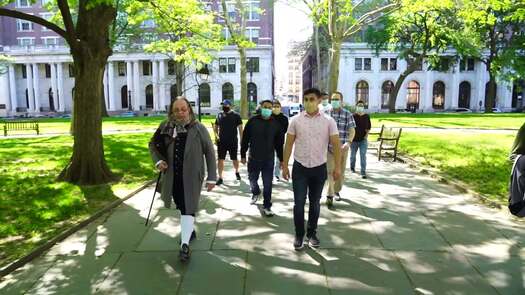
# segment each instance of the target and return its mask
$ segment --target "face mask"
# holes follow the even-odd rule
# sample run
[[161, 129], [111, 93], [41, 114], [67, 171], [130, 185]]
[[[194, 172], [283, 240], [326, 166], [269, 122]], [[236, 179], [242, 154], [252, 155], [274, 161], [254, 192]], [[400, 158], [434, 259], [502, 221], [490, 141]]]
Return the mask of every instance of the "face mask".
[[230, 107], [225, 106], [222, 108], [224, 112], [229, 112], [230, 111]]
[[328, 99], [324, 99], [323, 101], [322, 99], [322, 104], [323, 106], [327, 106], [329, 104], [329, 100]]
[[307, 113], [316, 113], [314, 112], [318, 111], [318, 106], [316, 102], [310, 102], [310, 101], [305, 103], [305, 109]]
[[332, 103], [331, 102], [333, 108], [335, 109], [339, 109], [341, 106], [341, 102], [337, 100], [333, 100]]
[[364, 107], [356, 107], [356, 112], [361, 113], [365, 112], [364, 111]]
[[272, 112], [272, 110], [264, 108], [261, 109], [261, 114], [263, 118], [269, 118], [271, 116]]
[[277, 108], [273, 108], [272, 112], [273, 112], [274, 115], [277, 115], [281, 113], [281, 108], [279, 107]]

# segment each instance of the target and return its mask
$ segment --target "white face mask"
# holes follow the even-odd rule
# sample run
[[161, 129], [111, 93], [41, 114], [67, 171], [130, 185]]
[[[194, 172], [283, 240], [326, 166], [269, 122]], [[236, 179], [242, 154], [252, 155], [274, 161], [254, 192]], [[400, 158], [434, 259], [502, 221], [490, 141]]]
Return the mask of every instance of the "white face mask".
[[356, 112], [361, 113], [365, 112], [364, 111], [364, 107], [360, 106], [356, 107]]

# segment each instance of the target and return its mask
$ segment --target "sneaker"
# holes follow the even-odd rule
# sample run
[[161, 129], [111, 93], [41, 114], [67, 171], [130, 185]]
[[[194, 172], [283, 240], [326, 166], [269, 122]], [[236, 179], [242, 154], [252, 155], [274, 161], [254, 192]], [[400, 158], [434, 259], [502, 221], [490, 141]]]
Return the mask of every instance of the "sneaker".
[[341, 201], [341, 197], [339, 193], [335, 193], [336, 201]]
[[263, 211], [265, 216], [267, 217], [271, 217], [275, 215], [276, 214], [272, 211], [271, 210], [270, 208], [264, 208]]
[[279, 176], [275, 176], [276, 180], [276, 181], [280, 181], [280, 177]]
[[296, 236], [294, 242], [294, 249], [298, 251], [302, 249], [303, 249], [303, 237]]
[[187, 244], [183, 244], [179, 252], [179, 257], [181, 262], [185, 262], [189, 261], [191, 254], [191, 252], [189, 247]]
[[366, 174], [361, 176], [363, 180], [364, 179], [367, 179], [367, 175]]
[[308, 243], [310, 247], [317, 248], [320, 246], [320, 242], [316, 235], [315, 234], [313, 235], [312, 236], [308, 238]]
[[239, 182], [241, 179], [240, 173], [236, 172], [238, 173], [236, 173], [235, 172], [236, 178]]
[[327, 198], [326, 202], [327, 206], [331, 207], [332, 205], [333, 207], [333, 196], [327, 196]]
[[351, 172], [353, 173], [356, 173], [355, 168], [351, 168]]
[[251, 203], [250, 204], [254, 205], [258, 200], [260, 195], [258, 194], [253, 194], [251, 199]]
[[219, 178], [216, 183], [217, 186], [219, 186], [223, 184], [223, 179], [221, 178]]

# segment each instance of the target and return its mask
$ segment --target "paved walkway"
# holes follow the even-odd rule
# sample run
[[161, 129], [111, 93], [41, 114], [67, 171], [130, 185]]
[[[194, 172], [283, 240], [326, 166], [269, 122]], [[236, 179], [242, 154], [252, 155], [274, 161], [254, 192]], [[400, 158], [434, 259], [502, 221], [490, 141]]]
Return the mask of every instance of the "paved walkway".
[[175, 211], [161, 208], [160, 202], [155, 203], [153, 224], [145, 228], [144, 223], [153, 188], [143, 191], [109, 214], [57, 245], [47, 254], [13, 273], [0, 283], [0, 294], [312, 294], [525, 294], [525, 231], [523, 223], [513, 221], [505, 213], [480, 206], [468, 196], [398, 163], [379, 163], [370, 154], [369, 179], [363, 180], [349, 172], [342, 199], [332, 211], [323, 205], [319, 222], [320, 249], [297, 252], [292, 249], [293, 230], [292, 213], [293, 200], [289, 183], [277, 183], [274, 192], [274, 209], [278, 216], [271, 218], [262, 217], [260, 207], [249, 205], [248, 187], [245, 178], [240, 183], [234, 180], [233, 173], [226, 173], [225, 186], [206, 194], [198, 220], [198, 239], [192, 244], [193, 254], [190, 264], [182, 266], [178, 259], [179, 218]]

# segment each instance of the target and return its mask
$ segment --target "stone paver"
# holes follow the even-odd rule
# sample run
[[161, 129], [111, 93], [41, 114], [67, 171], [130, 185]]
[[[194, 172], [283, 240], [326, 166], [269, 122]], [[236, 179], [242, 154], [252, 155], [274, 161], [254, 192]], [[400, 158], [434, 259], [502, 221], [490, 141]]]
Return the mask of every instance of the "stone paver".
[[290, 183], [282, 182], [274, 184], [273, 209], [277, 215], [271, 219], [263, 217], [260, 206], [251, 205], [245, 167], [240, 171], [244, 178], [241, 182], [235, 180], [230, 165], [226, 169], [224, 185], [209, 193], [204, 193], [200, 211], [197, 217], [197, 240], [191, 245], [193, 252], [191, 263], [184, 265], [178, 261], [179, 235], [179, 213], [173, 209], [164, 209], [158, 198], [153, 205], [151, 224], [144, 226], [154, 187], [140, 192], [119, 207], [55, 246], [48, 253], [0, 280], [0, 294], [302, 294], [525, 294], [525, 223], [512, 219], [507, 213], [485, 207], [469, 196], [399, 163], [377, 162], [374, 154], [369, 154], [369, 179], [364, 180], [348, 171], [341, 201], [330, 210], [323, 203], [319, 223], [320, 249], [309, 249], [299, 252], [293, 251], [293, 196]]

